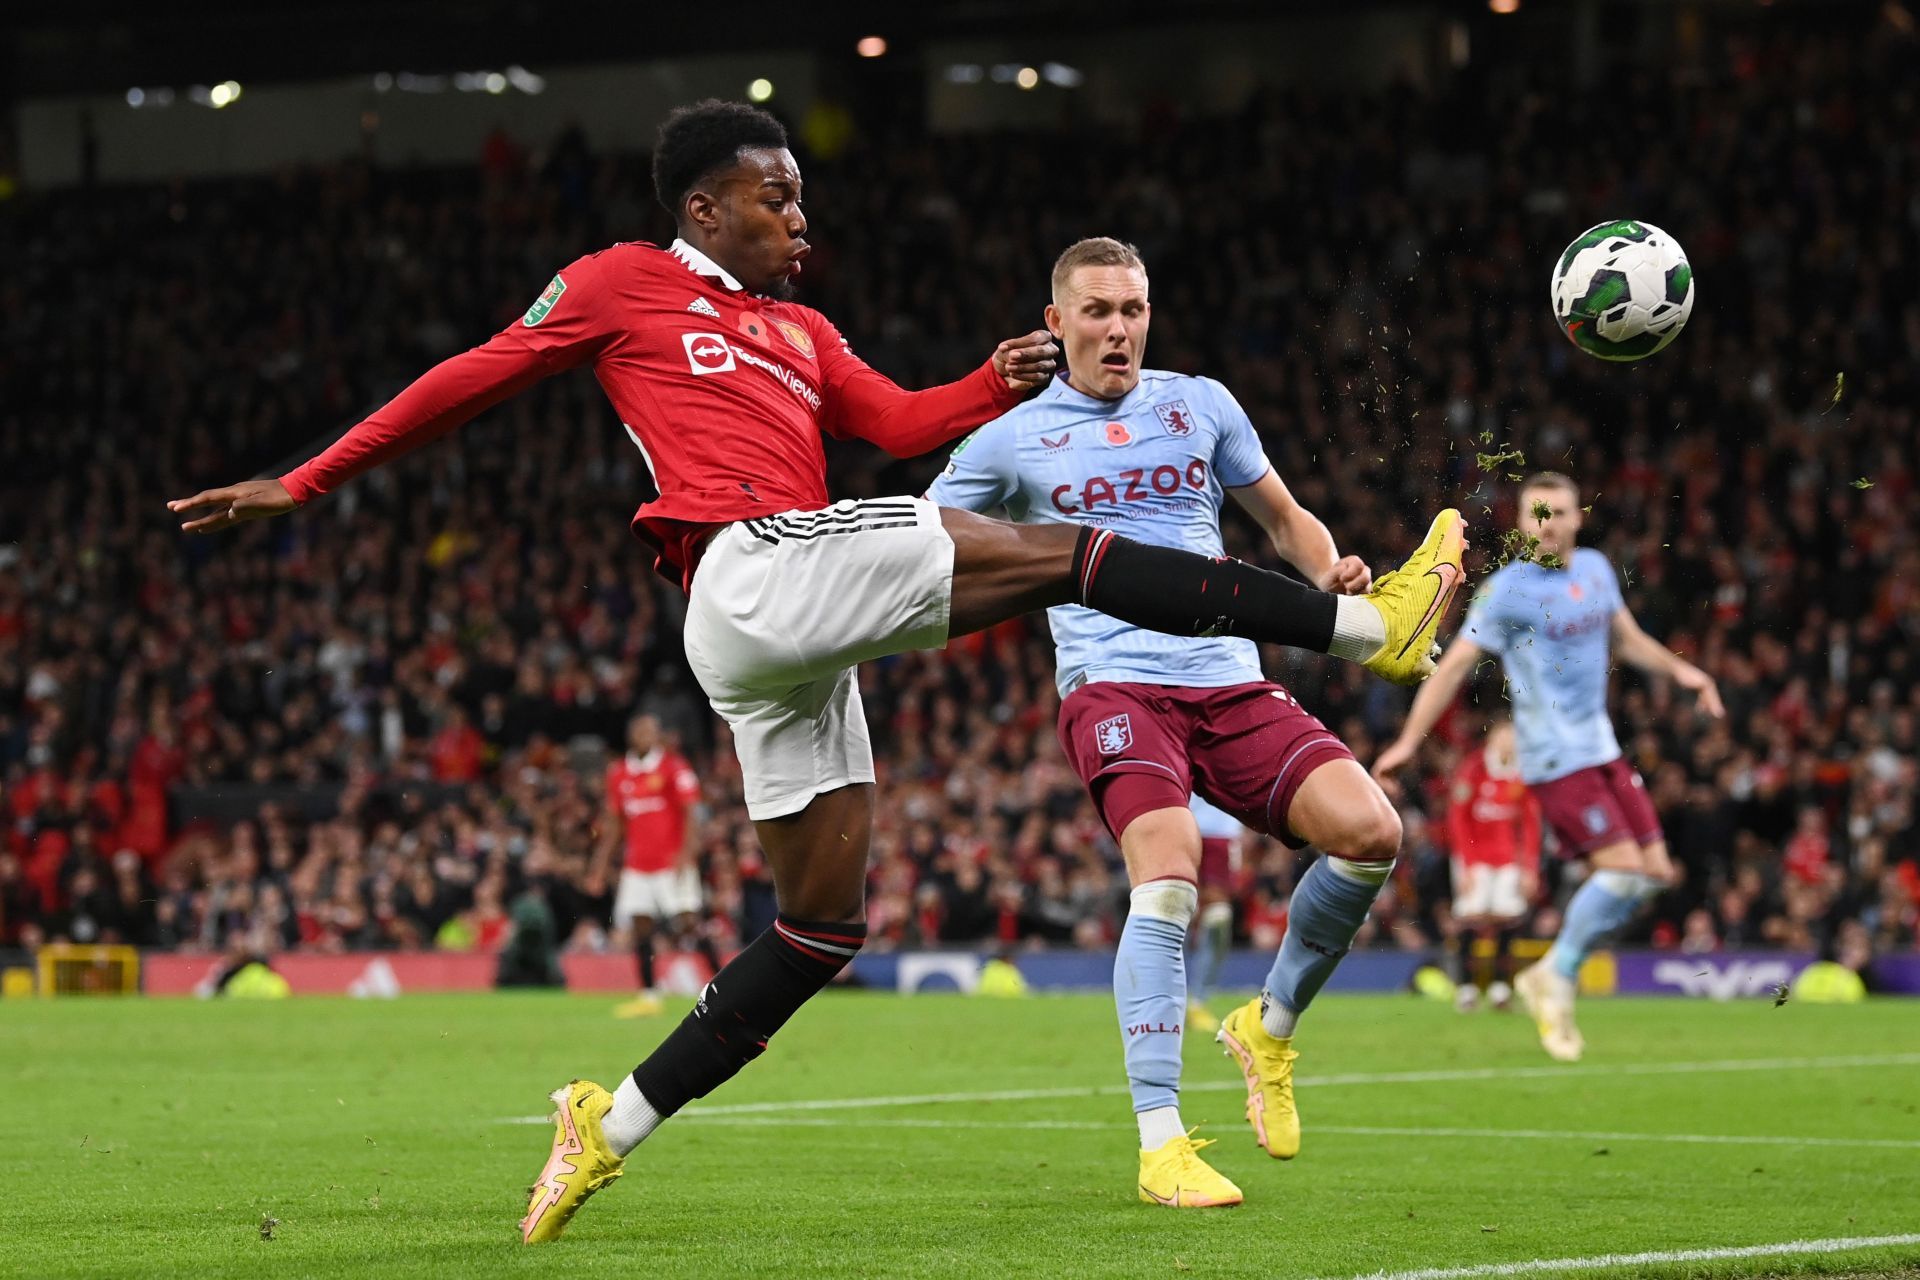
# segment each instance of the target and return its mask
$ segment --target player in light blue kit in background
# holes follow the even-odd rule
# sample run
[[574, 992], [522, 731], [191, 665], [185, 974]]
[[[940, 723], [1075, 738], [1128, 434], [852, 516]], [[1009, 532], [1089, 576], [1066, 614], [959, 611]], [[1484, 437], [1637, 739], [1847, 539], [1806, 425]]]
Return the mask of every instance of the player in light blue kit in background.
[[1233, 919], [1232, 893], [1246, 835], [1246, 827], [1196, 793], [1189, 803], [1202, 841], [1198, 880], [1199, 905], [1193, 945], [1188, 966], [1188, 1028], [1210, 1034], [1220, 1030], [1220, 1021], [1206, 1005], [1218, 985], [1225, 960], [1231, 946]]
[[[1187, 1001], [1184, 944], [1197, 909], [1202, 839], [1188, 800], [1196, 789], [1241, 823], [1300, 847], [1310, 842], [1325, 851], [1296, 886], [1287, 934], [1261, 997], [1227, 1015], [1218, 1037], [1239, 1062], [1248, 1087], [1247, 1115], [1259, 1144], [1274, 1157], [1290, 1158], [1300, 1147], [1292, 1086], [1294, 1024], [1345, 952], [1392, 868], [1402, 832], [1395, 809], [1335, 735], [1262, 674], [1255, 644], [1214, 634], [1175, 638], [1153, 635], [1083, 607], [1050, 608], [1062, 697], [1059, 730], [1064, 749], [1121, 846], [1133, 890], [1113, 972], [1125, 1057], [1140, 1135], [1139, 1197], [1172, 1208], [1238, 1204], [1241, 1190], [1198, 1157], [1176, 1106]], [[1064, 347], [1068, 374], [962, 442], [928, 496], [942, 506], [1006, 513], [1022, 523], [1072, 523], [1125, 531], [1133, 540], [1221, 557], [1220, 509], [1228, 493], [1255, 518], [1279, 553], [1322, 590], [1359, 597], [1351, 614], [1370, 618], [1417, 583], [1415, 644], [1427, 645], [1460, 581], [1456, 555], [1464, 540], [1458, 512], [1443, 512], [1408, 565], [1370, 586], [1370, 571], [1356, 556], [1340, 556], [1324, 524], [1298, 504], [1270, 465], [1247, 415], [1219, 382], [1142, 368], [1150, 312], [1146, 271], [1133, 247], [1103, 237], [1071, 245], [1055, 265], [1046, 323]], [[1336, 649], [1347, 641], [1336, 621]]]
[[1383, 780], [1408, 762], [1485, 653], [1501, 659], [1511, 699], [1521, 777], [1538, 798], [1565, 857], [1585, 857], [1592, 872], [1567, 904], [1561, 930], [1547, 956], [1514, 979], [1548, 1053], [1557, 1060], [1577, 1061], [1585, 1045], [1573, 1017], [1576, 977], [1586, 955], [1630, 920], [1642, 904], [1679, 880], [1641, 775], [1624, 759], [1607, 711], [1608, 678], [1613, 656], [1695, 692], [1702, 710], [1717, 719], [1725, 714], [1714, 681], [1704, 671], [1669, 651], [1641, 629], [1624, 602], [1613, 567], [1600, 551], [1575, 547], [1582, 519], [1578, 487], [1568, 476], [1545, 471], [1526, 480], [1519, 493], [1518, 531], [1538, 539], [1536, 560], [1512, 560], [1489, 577], [1476, 594], [1460, 635], [1448, 646], [1435, 674], [1415, 697], [1399, 737], [1375, 760], [1373, 775]]

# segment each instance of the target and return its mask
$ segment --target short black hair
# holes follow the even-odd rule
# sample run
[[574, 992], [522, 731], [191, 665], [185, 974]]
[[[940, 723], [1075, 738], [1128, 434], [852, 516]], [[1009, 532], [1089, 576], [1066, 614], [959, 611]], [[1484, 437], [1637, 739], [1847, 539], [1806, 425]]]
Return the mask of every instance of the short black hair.
[[684, 199], [703, 177], [733, 162], [743, 148], [785, 149], [788, 145], [787, 131], [778, 119], [766, 111], [745, 103], [708, 99], [674, 109], [660, 126], [652, 161], [652, 173], [656, 197], [677, 222], [681, 218]]

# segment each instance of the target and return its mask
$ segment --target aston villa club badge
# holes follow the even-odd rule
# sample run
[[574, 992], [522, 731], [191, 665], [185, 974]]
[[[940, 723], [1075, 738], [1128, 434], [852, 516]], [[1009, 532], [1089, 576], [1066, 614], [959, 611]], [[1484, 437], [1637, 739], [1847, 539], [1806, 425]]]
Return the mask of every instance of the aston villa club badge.
[[1188, 437], [1195, 431], [1193, 417], [1184, 400], [1178, 400], [1154, 406], [1156, 414], [1169, 435], [1175, 437]]

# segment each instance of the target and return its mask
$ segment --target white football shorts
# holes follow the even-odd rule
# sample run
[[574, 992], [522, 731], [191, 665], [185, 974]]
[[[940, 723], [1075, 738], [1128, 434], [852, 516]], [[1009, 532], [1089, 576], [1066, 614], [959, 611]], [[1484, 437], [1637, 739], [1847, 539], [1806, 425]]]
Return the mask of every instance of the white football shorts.
[[875, 779], [871, 747], [854, 669], [860, 661], [947, 643], [955, 550], [935, 505], [920, 498], [843, 500], [827, 508], [740, 521], [722, 528], [710, 538], [693, 580], [683, 635], [689, 663], [713, 707], [732, 728], [750, 818], [766, 820], [799, 812], [819, 793]]
[[1523, 889], [1522, 868], [1516, 864], [1497, 866], [1470, 864], [1455, 858], [1453, 862], [1453, 914], [1456, 918], [1477, 917], [1514, 918], [1527, 914], [1528, 904]]
[[702, 907], [702, 896], [698, 875], [694, 868], [687, 866], [652, 872], [623, 869], [619, 878], [612, 914], [612, 923], [616, 929], [626, 928], [636, 916], [667, 922], [680, 915], [699, 913]]

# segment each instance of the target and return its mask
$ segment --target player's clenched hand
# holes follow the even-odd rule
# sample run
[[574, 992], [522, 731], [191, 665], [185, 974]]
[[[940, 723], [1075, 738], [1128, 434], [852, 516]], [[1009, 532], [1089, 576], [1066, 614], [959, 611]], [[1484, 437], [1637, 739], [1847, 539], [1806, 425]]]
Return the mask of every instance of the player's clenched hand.
[[239, 523], [283, 514], [294, 509], [297, 505], [279, 479], [257, 479], [235, 485], [206, 490], [187, 498], [169, 501], [167, 505], [169, 511], [184, 518], [180, 527], [184, 532], [209, 534]]
[[1021, 337], [1005, 340], [996, 347], [992, 359], [995, 370], [1007, 383], [1011, 390], [1029, 390], [1044, 386], [1051, 378], [1057, 366], [1058, 348], [1052, 336], [1045, 330], [1036, 330]]
[[1357, 556], [1349, 555], [1339, 559], [1320, 578], [1316, 585], [1323, 591], [1343, 595], [1354, 595], [1365, 594], [1372, 582], [1370, 568]]
[[1679, 669], [1674, 676], [1680, 686], [1696, 693], [1700, 706], [1714, 719], [1724, 718], [1725, 710], [1714, 679], [1702, 670], [1689, 664]]
[[1384, 786], [1391, 781], [1391, 775], [1411, 761], [1416, 748], [1415, 744], [1396, 739], [1376, 758], [1370, 772], [1373, 778]]

